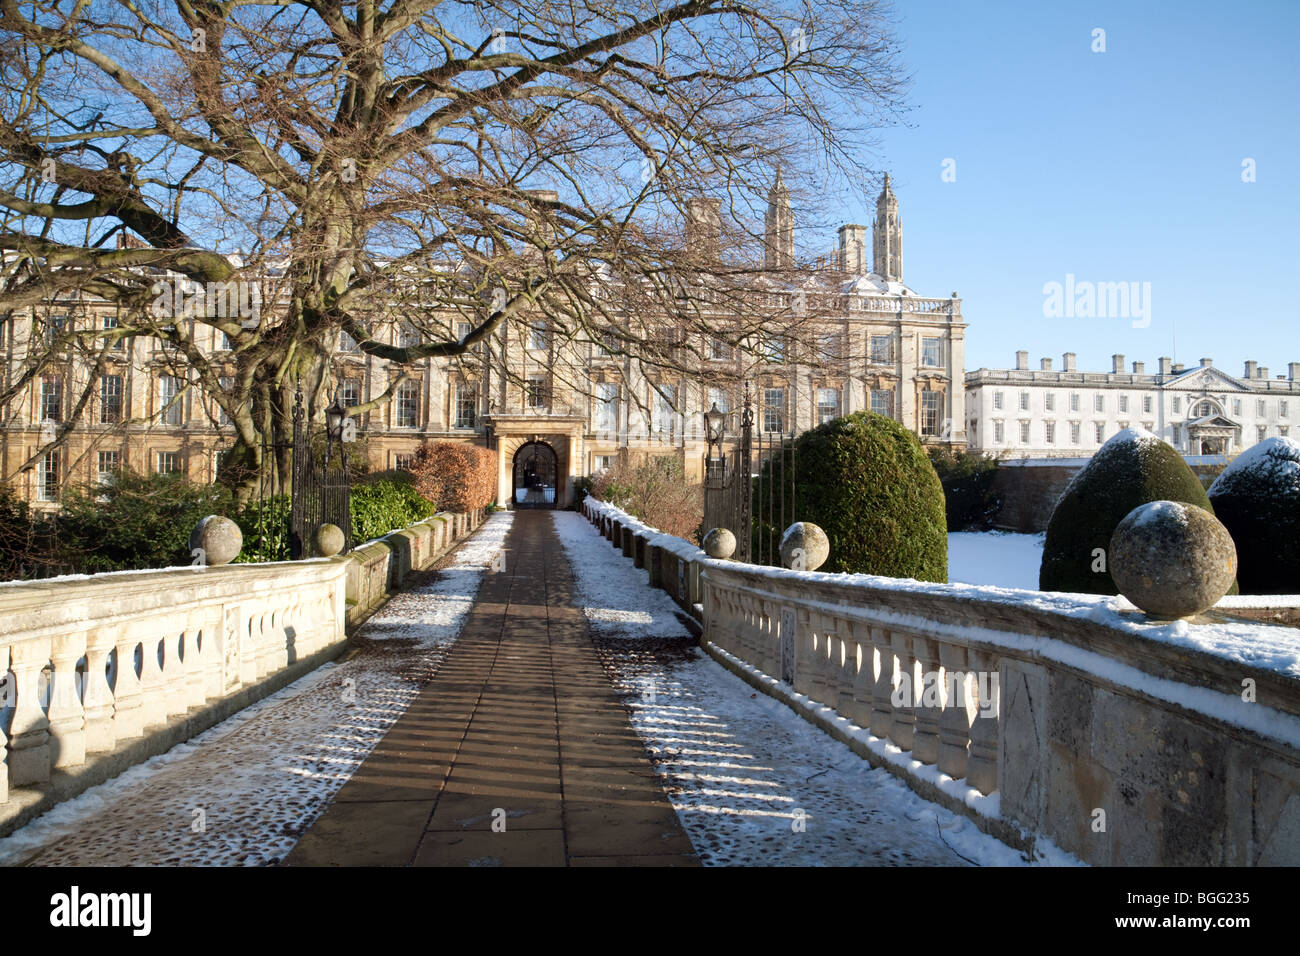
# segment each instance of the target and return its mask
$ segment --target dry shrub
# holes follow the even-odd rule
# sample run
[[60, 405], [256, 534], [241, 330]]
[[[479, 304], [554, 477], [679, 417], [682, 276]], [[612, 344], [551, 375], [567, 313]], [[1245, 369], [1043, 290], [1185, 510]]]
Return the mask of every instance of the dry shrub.
[[703, 485], [687, 481], [681, 460], [675, 455], [639, 455], [594, 478], [590, 494], [622, 509], [650, 526], [698, 545], [698, 531], [703, 518]]
[[462, 442], [425, 442], [417, 449], [409, 469], [415, 489], [424, 497], [435, 503], [440, 511], [467, 512], [486, 507], [494, 501], [497, 488], [497, 469], [496, 456], [485, 448]]

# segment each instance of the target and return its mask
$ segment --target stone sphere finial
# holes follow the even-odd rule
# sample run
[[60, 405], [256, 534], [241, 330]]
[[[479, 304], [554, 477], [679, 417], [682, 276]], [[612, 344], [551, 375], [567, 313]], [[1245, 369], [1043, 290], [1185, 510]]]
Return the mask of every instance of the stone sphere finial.
[[1138, 506], [1120, 521], [1111, 539], [1107, 565], [1118, 592], [1150, 616], [1171, 619], [1193, 616], [1213, 606], [1231, 588], [1237, 572], [1237, 556], [1234, 543], [1226, 528], [1209, 512], [1195, 505], [1169, 501], [1155, 501]]
[[823, 565], [829, 556], [829, 540], [823, 529], [816, 525], [808, 522], [796, 522], [786, 529], [781, 539], [780, 548], [782, 563], [785, 567], [794, 570], [814, 570]]
[[734, 554], [737, 546], [735, 535], [729, 530], [725, 528], [713, 528], [705, 534], [702, 543], [702, 548], [709, 557], [726, 560], [731, 558]]
[[345, 545], [345, 536], [341, 528], [331, 523], [324, 523], [317, 528], [313, 537], [314, 550], [319, 556], [329, 557], [339, 554]]
[[193, 530], [189, 539], [189, 547], [196, 566], [221, 566], [229, 563], [239, 556], [242, 546], [242, 531], [234, 521], [222, 516], [210, 515], [200, 520]]

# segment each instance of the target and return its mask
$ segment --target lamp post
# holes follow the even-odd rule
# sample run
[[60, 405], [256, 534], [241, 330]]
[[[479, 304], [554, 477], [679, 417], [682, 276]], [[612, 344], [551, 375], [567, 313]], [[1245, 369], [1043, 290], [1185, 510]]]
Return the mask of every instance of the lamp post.
[[723, 460], [721, 447], [725, 434], [727, 415], [719, 409], [714, 401], [709, 411], [704, 413], [706, 439], [708, 451], [708, 469], [710, 477], [717, 478], [722, 477], [722, 470]]
[[327, 435], [326, 454], [326, 463], [329, 464], [332, 448], [335, 442], [339, 443], [341, 455], [343, 452], [343, 436], [345, 424], [348, 416], [347, 408], [342, 404], [340, 398], [336, 395], [334, 402], [325, 409]]

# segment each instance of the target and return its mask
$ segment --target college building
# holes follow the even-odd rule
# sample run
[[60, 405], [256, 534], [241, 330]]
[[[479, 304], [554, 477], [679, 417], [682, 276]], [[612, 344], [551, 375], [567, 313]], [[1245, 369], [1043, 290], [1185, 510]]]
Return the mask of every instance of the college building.
[[[778, 177], [769, 194], [762, 249], [756, 251], [755, 287], [776, 315], [810, 308], [817, 318], [794, 329], [777, 322], [744, 340], [685, 341], [669, 329], [662, 343], [680, 359], [666, 364], [644, 363], [633, 350], [556, 334], [545, 322], [506, 322], [484, 343], [456, 359], [430, 358], [400, 365], [367, 354], [341, 333], [332, 361], [339, 399], [353, 407], [393, 394], [360, 417], [358, 432], [372, 470], [401, 468], [425, 440], [470, 441], [498, 452], [499, 502], [523, 501], [526, 491], [560, 507], [572, 500], [574, 482], [639, 454], [678, 456], [690, 478], [701, 479], [706, 448], [702, 414], [714, 405], [730, 414], [733, 439], [746, 390], [753, 401], [757, 428], [773, 434], [792, 434], [851, 411], [871, 409], [900, 421], [928, 443], [965, 447], [964, 330], [959, 297], [925, 298], [903, 283], [902, 220], [887, 176], [872, 227], [843, 225], [834, 253], [810, 262], [796, 262], [790, 193]], [[75, 295], [0, 318], [0, 370], [6, 390], [19, 383], [42, 355], [42, 366], [1, 410], [0, 478], [39, 508], [56, 508], [63, 487], [93, 485], [125, 466], [143, 473], [179, 472], [196, 482], [212, 482], [234, 433], [216, 402], [203, 392], [173, 348], [147, 335], [121, 337], [112, 343], [98, 366], [49, 351], [69, 329], [112, 330], [122, 319], [118, 305]], [[689, 204], [686, 243], [716, 243], [718, 202], [699, 198]], [[213, 327], [197, 324], [193, 344], [233, 376], [236, 368], [230, 340]], [[400, 326], [371, 333], [399, 347], [417, 332]], [[48, 446], [76, 419], [57, 448]]]
[[1139, 426], [1162, 438], [1186, 456], [1235, 454], [1270, 436], [1289, 436], [1293, 418], [1300, 413], [1300, 362], [1289, 363], [1286, 374], [1269, 375], [1269, 369], [1247, 360], [1240, 378], [1214, 367], [1212, 358], [1203, 358], [1190, 369], [1162, 356], [1151, 373], [1140, 360], [1126, 367], [1124, 355], [1113, 355], [1111, 372], [1078, 371], [1075, 353], [1065, 353], [1060, 369], [1054, 369], [1052, 359], [1042, 358], [1038, 369], [1029, 369], [1028, 351], [1018, 351], [1014, 369], [980, 369], [966, 373], [966, 432], [971, 450], [1013, 458], [1086, 458], [1119, 430]]

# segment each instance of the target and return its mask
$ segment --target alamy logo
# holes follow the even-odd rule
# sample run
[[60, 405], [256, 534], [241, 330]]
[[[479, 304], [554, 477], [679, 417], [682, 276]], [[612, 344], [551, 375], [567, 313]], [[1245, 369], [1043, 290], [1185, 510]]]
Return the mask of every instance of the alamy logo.
[[130, 927], [136, 937], [149, 936], [151, 929], [151, 893], [82, 893], [77, 885], [73, 885], [69, 893], [56, 893], [51, 898], [50, 925], [56, 927]]
[[1044, 297], [1043, 312], [1044, 318], [1130, 318], [1133, 328], [1147, 328], [1151, 321], [1151, 282], [1105, 282], [1077, 281], [1073, 273], [1066, 275], [1064, 283], [1053, 281], [1045, 283], [1042, 289]]
[[179, 278], [170, 282], [156, 281], [150, 290], [155, 298], [150, 309], [155, 316], [179, 317], [192, 315], [207, 318], [238, 318], [245, 327], [256, 327], [259, 320], [262, 302], [259, 283], [240, 281], [199, 283]]

